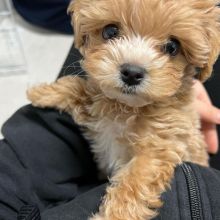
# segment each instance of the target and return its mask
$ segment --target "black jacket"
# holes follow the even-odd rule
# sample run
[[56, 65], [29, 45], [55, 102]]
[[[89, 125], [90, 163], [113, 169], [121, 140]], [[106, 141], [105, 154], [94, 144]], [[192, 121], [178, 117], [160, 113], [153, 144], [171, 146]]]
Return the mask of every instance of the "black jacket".
[[70, 2], [70, 0], [17, 0], [12, 0], [14, 6], [17, 11], [24, 19], [33, 24], [44, 28], [69, 34], [73, 34], [73, 32], [71, 24], [71, 19], [69, 15], [67, 13], [67, 9]]
[[82, 137], [77, 126], [75, 125], [70, 117], [64, 114], [60, 114], [53, 110], [42, 110], [29, 105], [22, 108], [17, 112], [7, 121], [3, 127], [2, 132], [5, 139], [0, 142], [0, 220], [16, 220], [18, 212], [23, 205], [36, 205], [42, 211], [67, 202], [75, 198], [75, 197], [101, 183], [96, 179], [96, 168], [89, 150], [88, 144]]
[[[98, 181], [96, 167], [89, 149], [89, 145], [82, 136], [77, 126], [68, 115], [60, 113], [52, 109], [42, 110], [28, 105], [17, 111], [4, 125], [2, 131], [5, 139], [0, 142], [0, 220], [36, 220], [42, 218], [42, 220], [86, 220], [91, 213], [97, 211], [102, 197], [105, 191], [106, 185]], [[187, 169], [183, 167], [177, 167], [175, 178], [172, 183], [172, 188], [162, 196], [165, 204], [156, 220], [176, 220], [180, 219], [185, 220], [195, 219], [214, 220], [220, 219], [220, 172], [218, 171], [187, 164]], [[187, 172], [189, 168], [192, 172]]]

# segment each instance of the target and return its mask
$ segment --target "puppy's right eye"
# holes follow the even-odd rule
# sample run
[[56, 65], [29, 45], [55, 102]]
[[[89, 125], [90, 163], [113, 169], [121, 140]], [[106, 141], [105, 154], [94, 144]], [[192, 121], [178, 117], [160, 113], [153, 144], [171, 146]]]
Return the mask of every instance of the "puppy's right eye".
[[105, 26], [103, 29], [102, 35], [103, 39], [107, 40], [115, 38], [119, 35], [119, 29], [117, 25], [113, 24], [108, 24], [110, 25]]
[[179, 53], [180, 49], [180, 42], [176, 39], [170, 39], [164, 47], [164, 52], [168, 54], [173, 57], [174, 57]]

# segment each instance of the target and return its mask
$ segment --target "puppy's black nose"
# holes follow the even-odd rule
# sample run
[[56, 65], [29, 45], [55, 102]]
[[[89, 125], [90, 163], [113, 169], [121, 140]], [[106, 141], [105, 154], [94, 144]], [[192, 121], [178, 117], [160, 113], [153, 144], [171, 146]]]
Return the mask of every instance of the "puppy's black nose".
[[130, 64], [123, 64], [121, 67], [121, 78], [123, 82], [129, 86], [132, 86], [139, 85], [144, 78], [146, 71], [144, 68], [134, 65]]

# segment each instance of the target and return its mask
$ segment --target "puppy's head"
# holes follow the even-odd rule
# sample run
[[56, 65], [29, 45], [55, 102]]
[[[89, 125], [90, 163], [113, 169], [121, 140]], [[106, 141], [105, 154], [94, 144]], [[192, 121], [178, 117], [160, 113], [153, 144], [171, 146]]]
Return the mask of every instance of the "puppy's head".
[[137, 107], [142, 106], [169, 98], [181, 93], [184, 87], [186, 88], [193, 76], [199, 70], [198, 76], [202, 81], [209, 77], [212, 71], [212, 67], [218, 57], [220, 49], [220, 30], [219, 23], [220, 11], [215, 0], [102, 0], [75, 0], [70, 4], [69, 10], [73, 15], [73, 24], [75, 32], [75, 46], [80, 50], [84, 57], [83, 67], [88, 74], [89, 78], [96, 82], [99, 87], [106, 96], [115, 99], [128, 105]]

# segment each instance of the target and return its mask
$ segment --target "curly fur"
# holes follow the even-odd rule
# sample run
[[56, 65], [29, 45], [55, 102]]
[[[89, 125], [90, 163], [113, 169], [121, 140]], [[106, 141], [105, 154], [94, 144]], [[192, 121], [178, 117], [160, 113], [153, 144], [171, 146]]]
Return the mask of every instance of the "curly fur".
[[[83, 69], [89, 74], [86, 80], [76, 76], [64, 77], [49, 85], [45, 84], [28, 90], [28, 97], [36, 107], [52, 107], [68, 112], [79, 125], [83, 126], [83, 133], [88, 140], [92, 140], [91, 148], [100, 170], [111, 177], [111, 184], [108, 188], [99, 212], [90, 219], [95, 220], [141, 220], [152, 219], [162, 205], [160, 196], [170, 185], [176, 165], [186, 161], [191, 161], [205, 166], [209, 165], [205, 142], [200, 131], [199, 118], [192, 105], [194, 97], [192, 88], [193, 78], [196, 74], [195, 67], [199, 67], [201, 71], [198, 77], [203, 80], [209, 77], [220, 50], [219, 10], [216, 6], [217, 1], [213, 0], [89, 0], [74, 0], [68, 9], [73, 15], [73, 23], [75, 31], [75, 44], [84, 57], [82, 64]], [[147, 75], [141, 85], [131, 88], [124, 86], [119, 77], [120, 73], [119, 66], [125, 63], [130, 63], [141, 66], [147, 70]], [[174, 37], [180, 41], [182, 51], [175, 57], [170, 57], [160, 49], [168, 41], [170, 37]], [[102, 40], [102, 28], [109, 24], [117, 24], [120, 29], [120, 37], [109, 41]]]

